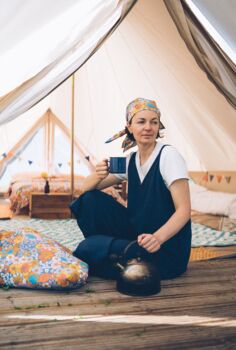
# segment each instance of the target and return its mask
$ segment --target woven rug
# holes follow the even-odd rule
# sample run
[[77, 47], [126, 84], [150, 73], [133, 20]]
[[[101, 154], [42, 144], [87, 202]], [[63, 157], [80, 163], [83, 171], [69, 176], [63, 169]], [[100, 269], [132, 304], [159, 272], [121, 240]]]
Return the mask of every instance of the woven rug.
[[192, 247], [209, 246], [225, 246], [236, 245], [236, 235], [234, 232], [224, 231], [218, 231], [208, 227], [200, 224], [192, 223], [192, 234], [193, 232], [192, 241]]
[[[42, 233], [43, 233], [56, 240], [70, 249], [74, 250], [78, 244], [83, 238], [82, 232], [80, 230], [75, 219], [57, 220], [51, 220], [31, 219], [27, 220], [11, 219], [12, 220], [0, 221], [0, 230], [15, 230], [19, 228], [26, 227], [30, 227]], [[193, 235], [192, 242], [192, 247], [211, 246], [225, 246], [236, 245], [236, 235], [234, 232], [230, 232], [218, 231], [205, 226], [200, 224], [193, 223], [192, 226]]]
[[[191, 249], [190, 260], [191, 261], [207, 260], [213, 258], [226, 256], [233, 253], [224, 250], [230, 247], [229, 246], [227, 247], [195, 247]], [[236, 251], [232, 252], [235, 253], [235, 252]], [[231, 248], [232, 250], [232, 245]]]

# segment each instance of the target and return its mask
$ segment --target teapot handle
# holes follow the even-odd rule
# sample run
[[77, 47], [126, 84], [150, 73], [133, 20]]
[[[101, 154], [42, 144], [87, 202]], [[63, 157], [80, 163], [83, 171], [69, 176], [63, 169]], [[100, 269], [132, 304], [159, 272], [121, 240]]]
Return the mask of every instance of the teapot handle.
[[[135, 241], [131, 241], [125, 248], [123, 254], [123, 259], [127, 258], [126, 257], [126, 255], [131, 246], [133, 246], [136, 242], [137, 244], [137, 240], [133, 240]], [[141, 253], [140, 256], [138, 254], [137, 257], [141, 257]]]

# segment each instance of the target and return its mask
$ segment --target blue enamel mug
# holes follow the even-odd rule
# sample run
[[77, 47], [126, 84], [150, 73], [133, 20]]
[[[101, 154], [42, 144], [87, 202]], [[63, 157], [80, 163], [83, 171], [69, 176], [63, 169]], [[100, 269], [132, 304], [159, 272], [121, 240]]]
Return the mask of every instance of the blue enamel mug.
[[126, 173], [126, 157], [110, 157], [109, 162], [109, 173], [119, 174]]

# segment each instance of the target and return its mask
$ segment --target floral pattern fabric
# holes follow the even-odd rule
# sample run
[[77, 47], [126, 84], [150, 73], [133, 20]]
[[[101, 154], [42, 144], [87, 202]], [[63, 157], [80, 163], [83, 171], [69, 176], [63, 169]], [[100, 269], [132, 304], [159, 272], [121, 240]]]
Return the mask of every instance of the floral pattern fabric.
[[[8, 190], [10, 202], [10, 208], [13, 212], [17, 213], [23, 208], [28, 207], [30, 199], [30, 194], [33, 192], [37, 192], [44, 193], [45, 180], [41, 179], [31, 179], [27, 180], [16, 181], [11, 184]], [[71, 187], [70, 180], [66, 179], [61, 180], [59, 179], [54, 179], [49, 181], [50, 188], [50, 192], [55, 193], [70, 193]], [[83, 179], [82, 176], [80, 180], [75, 180], [74, 187], [75, 192], [73, 193], [78, 196], [81, 192], [80, 190]]]
[[[139, 112], [144, 110], [148, 110], [156, 112], [160, 118], [160, 111], [155, 101], [143, 98], [136, 98], [135, 100], [131, 101], [128, 105], [126, 109], [126, 123], [130, 123], [134, 115]], [[137, 145], [135, 140], [131, 140], [129, 136], [128, 135], [128, 130], [126, 126], [125, 129], [121, 130], [106, 141], [105, 142], [105, 143], [109, 143], [121, 137], [126, 134], [126, 136], [122, 143], [122, 147], [123, 151], [124, 152], [133, 147]], [[165, 129], [165, 128], [161, 121], [160, 122], [160, 129]]]
[[0, 230], [0, 285], [5, 286], [44, 289], [56, 289], [58, 290], [78, 288], [85, 284], [88, 276], [88, 265], [72, 255], [71, 251], [57, 242], [30, 228], [26, 228], [15, 231], [10, 231]]

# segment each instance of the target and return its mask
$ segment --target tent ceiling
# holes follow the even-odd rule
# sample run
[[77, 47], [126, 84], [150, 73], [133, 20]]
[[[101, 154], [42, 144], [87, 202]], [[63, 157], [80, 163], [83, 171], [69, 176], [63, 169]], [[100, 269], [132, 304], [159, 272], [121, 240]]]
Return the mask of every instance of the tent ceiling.
[[0, 0], [4, 11], [1, 11], [0, 24], [0, 42], [4, 42], [0, 47], [0, 74], [1, 78], [0, 93], [0, 124], [13, 119], [31, 107], [43, 98], [75, 71], [93, 54], [104, 39], [123, 19], [136, 0], [60, 0], [46, 1], [48, 0], [24, 0], [26, 1], [16, 0], [8, 2]]
[[[147, 0], [149, 1], [139, 1], [126, 19], [100, 49], [78, 73], [77, 117], [81, 128], [76, 128], [80, 139], [85, 141], [90, 135], [81, 130], [87, 129], [94, 133], [91, 143], [99, 157], [110, 152], [118, 152], [120, 141], [115, 141], [114, 144], [104, 145], [106, 139], [124, 126], [124, 113], [126, 104], [135, 97], [142, 96], [156, 99], [161, 109], [163, 121], [166, 126], [166, 136], [164, 141], [174, 144], [183, 154], [187, 160], [189, 169], [231, 169], [236, 169], [236, 147], [235, 143], [236, 115], [235, 111], [207, 78], [204, 72], [200, 70], [193, 57], [188, 51], [166, 9], [162, 1]], [[97, 121], [97, 126], [92, 130], [88, 125]]]

